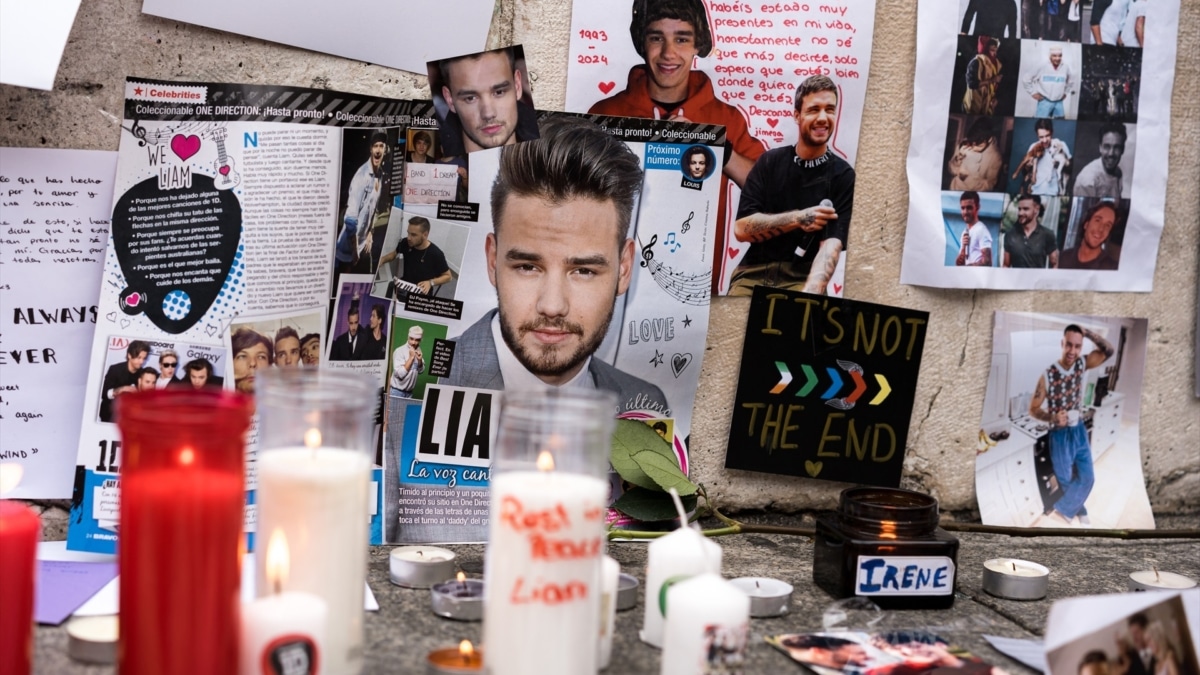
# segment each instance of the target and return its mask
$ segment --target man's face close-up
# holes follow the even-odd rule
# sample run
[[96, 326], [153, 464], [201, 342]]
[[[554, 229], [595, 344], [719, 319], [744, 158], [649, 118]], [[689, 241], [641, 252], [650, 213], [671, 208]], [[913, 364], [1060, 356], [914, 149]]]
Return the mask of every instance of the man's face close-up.
[[419, 350], [421, 342], [421, 338], [413, 337], [409, 337], [407, 343], [411, 350]]
[[311, 339], [303, 345], [301, 352], [301, 359], [304, 365], [309, 366], [314, 366], [319, 365], [320, 357], [320, 342], [316, 339]]
[[803, 97], [798, 108], [794, 111], [794, 117], [799, 128], [800, 139], [803, 144], [811, 148], [816, 148], [826, 145], [831, 139], [834, 132], [837, 112], [837, 96], [835, 92], [826, 90], [808, 94]]
[[634, 248], [631, 241], [617, 242], [618, 216], [614, 202], [577, 198], [554, 204], [539, 197], [511, 195], [507, 199], [502, 222], [497, 224], [497, 234], [488, 235], [486, 246], [489, 278], [497, 290], [501, 329], [505, 342], [525, 368], [549, 384], [563, 384], [575, 376], [604, 339], [612, 316], [615, 297], [628, 289]]
[[1052, 132], [1047, 129], [1037, 129], [1036, 131], [1038, 142], [1044, 147], [1048, 147], [1052, 139]]
[[409, 224], [407, 231], [407, 239], [409, 247], [413, 249], [420, 249], [427, 240], [427, 234], [420, 226], [413, 224]]
[[178, 363], [174, 357], [167, 357], [165, 360], [161, 361], [159, 365], [161, 370], [161, 378], [166, 379], [173, 379], [177, 371]]
[[235, 388], [239, 391], [251, 393], [255, 391], [255, 375], [257, 370], [267, 368], [270, 364], [270, 357], [267, 347], [261, 343], [256, 343], [240, 351], [236, 354], [233, 361], [235, 381]]
[[1115, 214], [1111, 208], [1099, 208], [1083, 226], [1083, 234], [1086, 245], [1093, 249], [1101, 247], [1110, 235], [1116, 220]]
[[695, 39], [695, 31], [691, 23], [675, 19], [660, 19], [649, 24], [646, 29], [645, 38], [645, 51], [647, 68], [652, 81], [659, 90], [675, 90], [685, 94], [694, 58], [697, 54]]
[[352, 336], [356, 334], [359, 327], [359, 321], [360, 317], [357, 313], [351, 313], [347, 318], [349, 334]]
[[373, 311], [369, 313], [369, 325], [372, 331], [377, 329], [382, 325], [382, 320], [376, 312]]
[[1083, 337], [1081, 333], [1070, 331], [1064, 334], [1061, 344], [1062, 350], [1062, 360], [1063, 364], [1069, 367], [1078, 359], [1082, 351], [1083, 343]]
[[1038, 212], [1038, 203], [1029, 199], [1018, 200], [1018, 207], [1017, 212], [1018, 223], [1026, 228], [1030, 223], [1036, 223]]
[[136, 372], [138, 370], [143, 367], [145, 361], [148, 355], [148, 351], [142, 351], [133, 356], [127, 355], [127, 366], [130, 373]]
[[960, 209], [963, 220], [969, 226], [974, 224], [977, 220], [978, 208], [978, 204], [973, 200], [960, 200]]
[[188, 372], [189, 382], [194, 389], [199, 389], [203, 387], [207, 384], [208, 376], [207, 370], [202, 368], [198, 370], [189, 370]]
[[276, 342], [275, 347], [275, 362], [278, 367], [295, 367], [299, 365], [300, 361], [300, 344], [298, 338], [289, 336], [283, 338]]
[[1050, 61], [1053, 67], [1057, 69], [1061, 65], [1063, 57], [1061, 51], [1052, 51], [1050, 54]]
[[521, 82], [515, 71], [510, 67], [508, 57], [502, 52], [485, 53], [479, 59], [467, 58], [451, 63], [447, 69], [449, 86], [443, 86], [443, 96], [452, 111], [458, 114], [465, 137], [464, 142], [468, 151], [499, 147], [516, 141], [515, 133], [518, 123], [518, 101], [522, 95]]
[[157, 383], [157, 377], [153, 373], [147, 372], [139, 377], [136, 387], [137, 391], [146, 391], [155, 390]]
[[707, 159], [703, 153], [696, 153], [691, 156], [688, 164], [689, 172], [692, 178], [697, 179], [702, 179], [707, 169]]
[[1099, 149], [1102, 165], [1106, 172], [1113, 175], [1117, 170], [1125, 149], [1125, 143], [1119, 134], [1112, 132], [1108, 132], [1102, 137]]
[[383, 142], [380, 141], [373, 144], [371, 148], [371, 162], [373, 166], [378, 167], [387, 153], [387, 145]]

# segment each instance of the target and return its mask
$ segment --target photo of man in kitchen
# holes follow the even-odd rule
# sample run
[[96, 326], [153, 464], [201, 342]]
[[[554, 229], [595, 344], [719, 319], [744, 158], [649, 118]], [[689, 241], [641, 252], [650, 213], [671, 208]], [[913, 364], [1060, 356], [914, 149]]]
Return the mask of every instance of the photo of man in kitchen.
[[976, 451], [976, 486], [981, 518], [985, 524], [1024, 527], [1154, 528], [1154, 521], [1143, 481], [1138, 432], [1147, 340], [1147, 320], [1136, 318], [1006, 312], [994, 314], [993, 351]]

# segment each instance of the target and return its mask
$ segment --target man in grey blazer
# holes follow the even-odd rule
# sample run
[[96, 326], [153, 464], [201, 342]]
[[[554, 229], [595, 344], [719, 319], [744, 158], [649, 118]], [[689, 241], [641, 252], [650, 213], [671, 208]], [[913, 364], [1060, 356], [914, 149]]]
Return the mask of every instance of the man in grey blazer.
[[540, 139], [503, 147], [499, 171], [491, 192], [493, 230], [484, 241], [488, 275], [497, 292], [498, 304], [458, 337], [450, 376], [441, 380], [443, 384], [492, 389], [524, 389], [541, 386], [600, 388], [618, 393], [619, 411], [648, 410], [671, 416], [663, 391], [653, 384], [623, 372], [593, 356], [607, 334], [616, 298], [628, 291], [636, 252], [628, 233], [633, 205], [643, 179], [637, 158], [626, 145], [590, 123], [570, 118], [543, 124]]

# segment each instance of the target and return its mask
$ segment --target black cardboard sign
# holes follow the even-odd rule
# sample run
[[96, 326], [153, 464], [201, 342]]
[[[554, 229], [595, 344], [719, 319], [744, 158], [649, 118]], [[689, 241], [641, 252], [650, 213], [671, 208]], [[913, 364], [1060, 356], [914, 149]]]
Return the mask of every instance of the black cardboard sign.
[[725, 464], [729, 468], [884, 486], [898, 486], [928, 320], [928, 312], [756, 286], [752, 299]]

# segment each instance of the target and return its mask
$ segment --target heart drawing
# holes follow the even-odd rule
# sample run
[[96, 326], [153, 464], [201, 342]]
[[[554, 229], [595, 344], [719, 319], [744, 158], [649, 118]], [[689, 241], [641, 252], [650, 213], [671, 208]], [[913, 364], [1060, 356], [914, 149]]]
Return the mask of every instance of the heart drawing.
[[767, 123], [770, 127], [774, 128], [778, 125], [778, 120], [774, 118], [770, 118], [766, 120]]
[[842, 291], [843, 286], [835, 283], [833, 285], [834, 294], [840, 296]]
[[809, 476], [815, 478], [821, 471], [823, 467], [823, 462], [817, 461], [805, 460], [805, 469]]
[[186, 160], [196, 154], [199, 150], [201, 145], [201, 141], [199, 137], [195, 135], [191, 135], [185, 136], [181, 134], [177, 134], [171, 138], [171, 150], [182, 160]]
[[219, 172], [222, 176], [225, 176], [229, 174], [230, 170], [230, 166], [226, 165], [220, 167]]
[[609, 94], [615, 87], [617, 83], [610, 81], [608, 82], [602, 82], [598, 84], [598, 86], [601, 92], [606, 95]]
[[673, 355], [671, 362], [671, 366], [673, 373], [676, 378], [683, 372], [693, 359], [692, 354], [688, 353], [677, 353]]
[[728, 247], [727, 250], [730, 260], [736, 257], [739, 251], [733, 247]]

